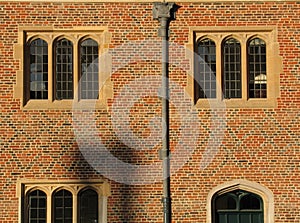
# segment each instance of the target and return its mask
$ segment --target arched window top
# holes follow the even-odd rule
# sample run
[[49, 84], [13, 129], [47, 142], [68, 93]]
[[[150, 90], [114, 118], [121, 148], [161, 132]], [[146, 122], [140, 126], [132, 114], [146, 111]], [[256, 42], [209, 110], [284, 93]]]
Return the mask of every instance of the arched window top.
[[97, 41], [96, 41], [92, 38], [88, 37], [88, 38], [82, 40], [80, 45], [83, 46], [90, 46], [97, 47], [98, 45]]
[[236, 210], [240, 211], [245, 210], [262, 210], [263, 202], [261, 197], [260, 196], [250, 192], [242, 190], [237, 190], [229, 192], [228, 192], [224, 194], [216, 196], [216, 197], [214, 201], [216, 210]]
[[32, 47], [44, 47], [48, 46], [48, 44], [44, 39], [40, 38], [35, 38], [29, 41], [29, 46]]
[[47, 196], [45, 192], [40, 189], [35, 189], [31, 190], [28, 194], [28, 196], [33, 196], [46, 197]]
[[207, 45], [211, 46], [211, 45], [215, 46], [216, 45], [214, 40], [213, 40], [210, 38], [204, 38], [198, 41], [198, 47], [201, 46], [207, 46]]
[[214, 41], [208, 38], [207, 38], [200, 40], [198, 43], [198, 54], [202, 60], [207, 63], [216, 62], [216, 45]]
[[26, 45], [29, 45], [33, 42], [37, 40], [41, 40], [46, 42], [48, 45], [49, 39], [45, 36], [42, 35], [42, 34], [38, 34], [33, 36], [28, 36], [26, 40]]
[[262, 204], [263, 204], [262, 200], [259, 196], [252, 193], [246, 193], [241, 197], [240, 202], [240, 210], [261, 210], [262, 208]]
[[[260, 63], [264, 62], [265, 64], [266, 60], [265, 56], [266, 54], [266, 42], [262, 39], [257, 37], [253, 39], [251, 39], [248, 43], [248, 54], [251, 55], [260, 56], [257, 58], [251, 58], [250, 62], [255, 63], [256, 61], [256, 63], [260, 62]], [[263, 56], [265, 58], [260, 58]]]
[[80, 195], [78, 196], [89, 196], [94, 195], [98, 196], [98, 195], [97, 191], [93, 188], [89, 187], [84, 187], [86, 188], [81, 189], [78, 194]]
[[223, 45], [240, 45], [240, 41], [234, 37], [230, 37], [226, 39], [225, 39], [223, 43]]
[[216, 201], [216, 209], [219, 210], [226, 210], [231, 209], [235, 210], [237, 207], [237, 202], [235, 196], [233, 196], [230, 194], [227, 194], [217, 197], [215, 203]]
[[266, 42], [262, 39], [260, 37], [257, 37], [253, 38], [248, 41], [248, 45], [253, 46], [253, 45], [258, 46], [265, 46], [266, 44]]
[[65, 37], [61, 37], [63, 38], [58, 38], [56, 41], [56, 46], [62, 46], [60, 47], [67, 46], [73, 46], [73, 45], [72, 41]]
[[206, 36], [201, 36], [201, 37], [197, 39], [197, 44], [200, 42], [204, 42], [202, 41], [206, 42], [204, 41], [209, 41], [209, 40], [215, 43], [219, 41], [219, 39], [212, 35], [204, 35]]
[[208, 38], [207, 38], [200, 40], [198, 43], [198, 54], [202, 60], [203, 60], [207, 63], [212, 63], [210, 62], [216, 63], [216, 45], [214, 41]]
[[72, 193], [68, 190], [64, 188], [62, 188], [57, 190], [53, 193], [55, 197], [56, 196], [62, 196], [63, 195], [72, 196]]

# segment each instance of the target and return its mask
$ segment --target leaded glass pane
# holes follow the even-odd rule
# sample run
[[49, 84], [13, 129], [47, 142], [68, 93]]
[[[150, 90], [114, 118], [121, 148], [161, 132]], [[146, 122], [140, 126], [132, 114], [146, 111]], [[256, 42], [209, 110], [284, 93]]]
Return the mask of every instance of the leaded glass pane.
[[55, 65], [56, 69], [55, 74], [56, 89], [55, 90], [56, 94], [56, 98], [57, 100], [66, 99], [72, 99], [73, 97], [73, 47], [72, 42], [66, 39], [63, 39], [56, 42], [55, 53]]
[[251, 40], [248, 45], [248, 90], [249, 98], [266, 98], [267, 96], [267, 79], [266, 58], [266, 45], [264, 41], [263, 40], [259, 38], [254, 38], [256, 39]]
[[251, 219], [251, 215], [247, 213], [242, 213], [244, 214], [240, 214], [239, 218], [239, 222], [246, 223], [252, 223]]
[[240, 201], [240, 209], [259, 210], [261, 209], [260, 205], [261, 203], [259, 199], [255, 195], [251, 194], [246, 194], [248, 195], [243, 196]]
[[253, 223], [258, 223], [263, 222], [263, 213], [261, 212], [257, 213], [253, 213], [252, 215], [252, 219], [251, 219]]
[[227, 214], [227, 223], [241, 223], [237, 220], [239, 220], [237, 215], [233, 213], [229, 213], [231, 214]]
[[261, 198], [257, 195], [243, 190], [236, 190], [217, 196], [214, 200], [214, 205], [213, 203], [214, 211], [214, 218], [213, 223], [263, 223], [263, 202]]
[[99, 92], [98, 67], [98, 46], [97, 42], [91, 39], [87, 39], [81, 43], [80, 50], [80, 55], [81, 61], [80, 59], [81, 69], [80, 80], [79, 84], [80, 88], [80, 98], [83, 99], [97, 99], [98, 97]]
[[231, 39], [226, 40], [223, 45], [223, 93], [225, 98], [241, 98], [241, 47], [239, 41], [233, 38], [229, 38]]
[[199, 42], [198, 47], [198, 56], [199, 54], [197, 68], [195, 78], [195, 83], [197, 94], [197, 98], [216, 98], [216, 47], [214, 41], [213, 41], [209, 39], [204, 39]]
[[231, 195], [227, 195], [226, 193], [226, 195], [218, 197], [216, 200], [216, 209], [219, 210], [237, 209], [237, 206], [236, 201]]
[[98, 194], [93, 190], [89, 189], [81, 192], [79, 196], [79, 217], [80, 223], [97, 223], [98, 221]]
[[45, 193], [43, 191], [39, 190], [35, 190], [31, 192], [30, 192], [28, 196], [29, 205], [28, 222], [31, 223], [45, 223], [46, 221], [46, 203], [47, 198]]
[[62, 189], [64, 190], [57, 191], [53, 196], [54, 207], [53, 205], [54, 213], [54, 221], [56, 222], [67, 223], [72, 222], [73, 204], [73, 199], [72, 194], [70, 191], [66, 190]]
[[30, 83], [30, 99], [47, 99], [48, 97], [48, 45], [45, 40], [40, 39], [36, 39], [30, 43], [30, 50], [29, 65], [30, 75], [29, 79]]

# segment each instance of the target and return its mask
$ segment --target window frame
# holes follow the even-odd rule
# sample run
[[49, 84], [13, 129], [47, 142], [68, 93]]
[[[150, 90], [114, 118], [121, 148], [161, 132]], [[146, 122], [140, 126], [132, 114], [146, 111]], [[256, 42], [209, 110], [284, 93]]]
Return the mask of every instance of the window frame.
[[87, 181], [73, 180], [60, 181], [42, 180], [36, 179], [32, 180], [28, 179], [21, 179], [17, 181], [16, 190], [16, 194], [19, 200], [19, 223], [28, 223], [28, 208], [26, 207], [28, 203], [28, 196], [32, 191], [39, 190], [43, 191], [46, 195], [46, 203], [47, 201], [46, 212], [47, 210], [46, 216], [47, 218], [46, 223], [54, 223], [54, 194], [59, 191], [64, 189], [72, 193], [73, 199], [73, 210], [72, 215], [73, 223], [78, 223], [78, 198], [80, 191], [87, 189], [91, 189], [98, 194], [98, 223], [107, 223], [107, 202], [108, 198], [111, 194], [110, 189], [110, 184], [105, 180], [91, 180]]
[[[266, 85], [267, 88], [268, 75], [267, 77], [268, 70], [267, 72], [267, 61], [264, 62], [260, 60], [264, 57], [267, 58], [267, 46], [265, 41], [260, 38], [255, 37], [250, 39], [249, 39], [247, 43], [247, 71], [248, 85], [247, 83], [248, 91], [248, 98], [267, 98], [267, 89], [265, 89], [265, 93], [266, 97], [262, 97], [263, 91], [264, 90], [261, 86]], [[251, 53], [250, 46], [251, 42], [255, 41], [258, 39], [262, 41], [263, 41], [265, 48], [266, 53], [262, 53], [258, 55], [254, 54], [256, 53]], [[259, 97], [251, 97], [251, 91], [253, 90], [253, 94], [255, 95], [258, 89], [256, 87], [256, 80], [255, 80], [257, 76], [255, 75], [256, 71], [256, 68], [253, 70], [250, 69], [251, 65], [251, 61], [253, 66], [257, 67], [255, 66], [259, 65], [260, 75], [258, 75], [258, 77], [260, 76], [264, 77], [263, 79], [258, 81], [264, 82], [265, 81], [267, 83], [260, 83], [259, 90]], [[252, 61], [248, 58], [253, 57], [259, 56], [259, 64], [256, 60]], [[264, 74], [262, 70], [263, 64], [265, 67], [265, 72]], [[259, 49], [261, 52], [262, 48], [262, 45], [259, 45]], [[251, 80], [251, 73], [253, 73], [254, 78]], [[253, 80], [253, 89], [250, 87]], [[255, 46], [257, 47], [256, 43]]]
[[208, 194], [206, 204], [206, 208], [207, 212], [206, 217], [206, 223], [212, 223], [213, 219], [213, 211], [212, 203], [215, 197], [215, 196], [227, 193], [233, 191], [237, 190], [241, 190], [249, 192], [259, 196], [262, 199], [263, 205], [262, 209], [263, 213], [264, 223], [273, 223], [274, 221], [274, 196], [271, 190], [270, 190], [266, 187], [258, 183], [243, 179], [236, 179], [236, 180], [225, 182], [222, 184], [218, 185], [211, 189], [211, 190]]
[[[189, 41], [186, 45], [187, 51], [186, 56], [191, 60], [191, 69], [187, 78], [187, 82], [186, 91], [194, 97], [194, 106], [197, 108], [213, 108], [224, 107], [224, 105], [229, 108], [273, 108], [277, 107], [277, 99], [279, 96], [280, 91], [279, 84], [279, 77], [282, 70], [282, 59], [279, 53], [279, 44], [277, 40], [277, 29], [275, 26], [247, 27], [226, 27], [191, 27], [190, 32]], [[196, 68], [197, 46], [198, 40], [208, 38], [214, 41], [216, 45], [216, 61], [217, 98], [196, 98], [196, 92], [194, 80], [194, 76], [196, 75]], [[242, 66], [241, 70], [242, 74], [242, 98], [235, 98], [227, 99], [223, 97], [222, 88], [222, 44], [224, 40], [230, 38], [235, 38], [241, 43], [241, 62]], [[247, 75], [248, 77], [247, 62], [247, 44], [249, 39], [260, 38], [266, 43], [267, 53], [266, 51], [267, 56], [266, 60], [267, 66], [267, 98], [248, 98], [248, 82]], [[193, 50], [193, 53], [188, 52]]]
[[[44, 209], [45, 209], [45, 214], [46, 216], [43, 218], [47, 219], [47, 211], [48, 211], [47, 204], [47, 195], [42, 189], [38, 188], [35, 188], [27, 192], [27, 194], [25, 200], [25, 206], [26, 212], [24, 214], [24, 218], [26, 222], [30, 222], [31, 213], [30, 215], [31, 210], [30, 203], [30, 199], [31, 193], [36, 192], [42, 192], [44, 194], [45, 198], [45, 205], [46, 205]], [[42, 209], [39, 207], [35, 208], [38, 209]], [[39, 211], [36, 212], [39, 213]]]
[[[201, 42], [205, 43], [205, 41], [209, 41], [209, 45], [201, 45], [207, 48], [209, 52], [208, 52], [210, 57], [214, 56], [214, 64], [210, 59], [209, 61], [209, 65], [205, 68], [205, 72], [203, 77], [202, 79], [200, 75], [195, 75], [195, 79], [200, 79], [194, 82], [195, 94], [195, 98], [197, 101], [197, 98], [216, 98], [216, 92], [217, 94], [216, 87], [216, 78], [211, 77], [216, 73], [216, 46], [215, 41], [209, 38], [202, 38], [197, 41], [197, 54], [199, 54], [199, 46]], [[206, 87], [206, 83], [208, 83], [211, 85], [215, 85], [215, 87], [211, 89], [209, 89], [209, 95], [208, 97], [205, 93]], [[199, 67], [203, 66], [202, 62], [197, 62], [195, 65], [195, 69], [196, 73], [198, 73]], [[204, 59], [199, 55], [200, 56], [196, 58], [200, 60], [200, 61]], [[209, 75], [209, 80], [208, 82], [205, 75]], [[201, 86], [201, 81], [203, 81], [205, 86]], [[201, 87], [205, 88], [203, 92], [203, 89], [201, 93], [200, 89]], [[214, 52], [210, 52], [212, 48], [213, 46], [214, 48]], [[215, 70], [212, 70], [212, 68], [213, 64], [214, 66]], [[207, 69], [206, 68], [210, 69], [212, 71], [207, 71]], [[201, 94], [204, 94], [203, 97], [202, 96]], [[210, 44], [214, 43], [213, 44], [213, 45]]]
[[[259, 214], [260, 217], [262, 217], [262, 222], [260, 223], [264, 223], [263, 214], [263, 208], [264, 206], [262, 198], [258, 195], [248, 191], [237, 189], [235, 190], [227, 191], [224, 193], [220, 192], [215, 194], [213, 198], [212, 199], [212, 223], [216, 223], [220, 220], [218, 216], [220, 214], [227, 216], [228, 215], [232, 215], [239, 216], [239, 217], [244, 214]], [[241, 202], [244, 197], [249, 196], [254, 196], [257, 200], [258, 200], [260, 208], [258, 209], [242, 209], [241, 206]], [[227, 196], [232, 198], [236, 204], [235, 208], [219, 209], [217, 207], [218, 198], [224, 197], [222, 196]]]
[[[74, 44], [71, 40], [66, 37], [60, 37], [62, 38], [57, 38], [53, 43], [53, 70], [52, 74], [54, 82], [53, 86], [54, 87], [48, 90], [52, 91], [52, 100], [72, 100], [76, 98], [75, 88], [77, 84], [75, 82], [75, 74], [74, 70], [76, 69], [74, 61], [75, 53], [74, 48]], [[58, 57], [62, 57], [64, 56], [66, 58], [70, 57], [68, 63], [63, 64], [63, 62], [58, 63]], [[59, 48], [61, 52], [65, 49], [70, 50], [69, 54], [58, 54], [58, 50]], [[63, 47], [59, 44], [63, 42], [63, 41], [68, 42], [70, 45]], [[63, 82], [67, 85], [71, 82], [71, 88], [69, 91], [69, 86], [67, 87], [63, 87]], [[64, 94], [71, 94], [71, 96], [66, 96], [58, 95], [60, 91], [60, 94], [66, 93]], [[60, 66], [63, 70], [57, 71]], [[62, 85], [59, 89], [58, 85]], [[71, 80], [70, 81], [69, 75], [71, 76]], [[64, 81], [63, 80], [65, 77], [66, 81]], [[60, 76], [60, 78], [57, 77]]]
[[[222, 80], [222, 89], [223, 99], [227, 99], [227, 100], [235, 98], [241, 98], [242, 96], [243, 89], [242, 82], [243, 81], [242, 74], [242, 60], [243, 56], [241, 52], [241, 44], [239, 40], [233, 37], [230, 37], [223, 40], [221, 46], [221, 50], [222, 56], [221, 60], [222, 66], [222, 70], [221, 74]], [[234, 77], [236, 78], [231, 78], [231, 75], [226, 75], [232, 71], [231, 66], [234, 65]], [[227, 61], [225, 60], [232, 57], [234, 57], [234, 61], [229, 60]], [[234, 52], [233, 56], [230, 51], [233, 49]], [[230, 41], [234, 41], [234, 43], [235, 44], [230, 44]], [[233, 83], [235, 87], [230, 87]], [[234, 48], [230, 47], [232, 45], [236, 48]], [[241, 85], [238, 88], [237, 85]], [[228, 69], [225, 68], [228, 66]], [[228, 53], [225, 51], [229, 51]], [[238, 75], [239, 79], [237, 77]], [[237, 49], [238, 46], [238, 51]]]
[[[78, 218], [78, 223], [82, 223], [82, 205], [81, 207], [82, 203], [81, 204], [82, 200], [82, 195], [88, 191], [92, 191], [94, 192], [96, 191], [92, 188], [88, 187], [81, 189], [78, 194], [78, 204], [77, 202], [78, 210], [77, 208], [78, 212], [77, 210]], [[96, 213], [98, 217], [99, 220], [99, 213]], [[99, 207], [99, 203], [98, 201], [97, 208]], [[97, 195], [97, 198], [99, 201], [98, 197], [99, 199], [99, 195]], [[85, 223], [84, 221], [83, 223]]]
[[[17, 72], [17, 78], [16, 83], [14, 86], [14, 99], [21, 99], [21, 109], [39, 109], [68, 109], [87, 108], [106, 109], [108, 105], [108, 99], [113, 98], [113, 86], [111, 80], [111, 66], [112, 60], [108, 52], [109, 45], [111, 41], [111, 35], [108, 30], [108, 27], [103, 26], [87, 27], [74, 27], [71, 29], [56, 29], [51, 26], [45, 27], [28, 26], [28, 27], [19, 27], [19, 34], [18, 43], [14, 45], [14, 56], [20, 63], [20, 68]], [[78, 48], [80, 41], [90, 38], [98, 43], [99, 67], [98, 71], [99, 89], [99, 97], [96, 99], [79, 99], [78, 89], [79, 71]], [[28, 90], [29, 88], [29, 79], [27, 74], [29, 73], [28, 60], [29, 51], [27, 45], [31, 42], [39, 38], [43, 40], [48, 44], [48, 99], [30, 99]], [[54, 74], [55, 69], [54, 64], [54, 44], [56, 40], [61, 38], [65, 38], [71, 41], [73, 45], [73, 83], [74, 95], [72, 99], [55, 100], [54, 88], [55, 86]], [[77, 105], [74, 107], [74, 102]]]
[[[52, 207], [51, 205], [52, 211], [52, 220], [55, 222], [57, 216], [55, 215], [57, 214], [56, 212], [59, 208], [62, 209], [63, 216], [65, 216], [66, 207], [67, 208], [71, 208], [72, 212], [71, 219], [73, 222], [73, 207], [74, 203], [73, 201], [74, 197], [72, 192], [65, 188], [58, 188], [57, 190], [52, 193]], [[66, 191], [71, 194], [71, 201], [72, 203], [71, 207], [69, 207], [65, 206], [65, 200], [66, 196], [65, 195], [65, 191]], [[61, 207], [58, 207], [56, 204], [56, 200], [57, 196], [56, 196], [59, 192], [63, 192], [63, 197], [62, 195], [63, 203]], [[64, 218], [63, 220], [65, 220]]]
[[[41, 100], [47, 100], [48, 98], [48, 76], [49, 70], [48, 72], [49, 62], [48, 51], [49, 47], [48, 46], [48, 42], [46, 41], [42, 38], [35, 38], [26, 44], [25, 55], [26, 53], [25, 59], [26, 57], [26, 71], [24, 71], [28, 74], [26, 80], [28, 79], [27, 84], [28, 87], [25, 88], [25, 97], [29, 99], [27, 100], [40, 100], [37, 98], [31, 98], [31, 82], [33, 82], [31, 78], [32, 72], [30, 65], [31, 67], [31, 50], [33, 46], [32, 43], [38, 40], [42, 40], [40, 41], [43, 42], [43, 45], [36, 46], [34, 47], [42, 48], [46, 47], [47, 49], [47, 62], [48, 63], [44, 64], [44, 60], [41, 61], [43, 62], [39, 64], [43, 66], [42, 70], [42, 74], [44, 77], [44, 73], [47, 74], [47, 80], [45, 81], [43, 76], [42, 81], [47, 83], [47, 87], [45, 91], [44, 89], [42, 92], [46, 92], [47, 95], [46, 98], [40, 99]], [[47, 67], [47, 72], [44, 72], [44, 65], [48, 66]], [[35, 60], [37, 57], [37, 55], [35, 55]], [[43, 57], [46, 54], [42, 54]], [[44, 52], [44, 49], [41, 50]]]
[[[78, 94], [79, 100], [95, 100], [100, 97], [97, 94], [97, 98], [87, 98], [83, 97], [83, 82], [86, 80], [81, 80], [82, 76], [90, 74], [88, 73], [83, 74], [82, 65], [83, 64], [82, 60], [82, 56], [83, 54], [81, 52], [83, 46], [82, 44], [86, 41], [91, 40], [97, 43], [95, 40], [89, 37], [88, 37], [80, 40], [78, 46], [78, 52], [79, 72], [78, 76], [79, 74], [78, 80], [79, 78]], [[97, 44], [97, 52], [98, 60], [97, 67], [98, 65], [98, 70], [97, 72], [99, 73], [99, 44]], [[98, 90], [99, 88], [99, 74], [98, 76], [96, 84], [98, 85]], [[87, 79], [90, 77], [86, 76], [85, 79]], [[94, 72], [92, 71], [91, 73], [93, 74]], [[92, 45], [88, 46], [91, 47], [91, 46]], [[95, 54], [91, 55], [94, 56], [94, 55]], [[93, 82], [94, 84], [96, 83], [94, 82]], [[98, 92], [99, 94], [99, 89]], [[92, 47], [94, 47], [93, 45]], [[86, 56], [88, 56], [87, 54]]]

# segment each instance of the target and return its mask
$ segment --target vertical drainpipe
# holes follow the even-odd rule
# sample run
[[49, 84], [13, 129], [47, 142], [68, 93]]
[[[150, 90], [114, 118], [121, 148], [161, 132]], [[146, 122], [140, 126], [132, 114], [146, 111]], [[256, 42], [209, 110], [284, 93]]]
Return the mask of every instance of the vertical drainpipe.
[[163, 215], [164, 223], [171, 223], [172, 212], [171, 205], [170, 177], [170, 165], [169, 132], [169, 82], [168, 78], [169, 68], [169, 45], [168, 41], [169, 35], [169, 23], [175, 19], [176, 4], [169, 2], [154, 2], [153, 5], [153, 18], [160, 22], [160, 27], [158, 30], [158, 36], [162, 38], [162, 86], [160, 94], [162, 102], [162, 148], [160, 151], [160, 158], [162, 159], [163, 177], [163, 196], [162, 200], [163, 206]]

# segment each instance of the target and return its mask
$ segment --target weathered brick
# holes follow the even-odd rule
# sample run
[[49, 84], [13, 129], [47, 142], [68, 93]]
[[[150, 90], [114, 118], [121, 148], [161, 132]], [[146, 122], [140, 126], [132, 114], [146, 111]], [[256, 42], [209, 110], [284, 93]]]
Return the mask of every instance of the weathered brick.
[[[230, 180], [245, 179], [259, 183], [269, 188], [275, 195], [275, 223], [300, 222], [299, 164], [300, 156], [299, 128], [300, 124], [300, 34], [300, 3], [295, 1], [271, 1], [218, 2], [176, 3], [182, 7], [178, 10], [176, 20], [171, 23], [170, 42], [182, 46], [188, 43], [189, 27], [194, 26], [276, 26], [283, 68], [280, 78], [280, 89], [277, 107], [272, 109], [227, 109], [225, 136], [212, 162], [204, 169], [200, 169], [200, 162], [207, 147], [212, 124], [210, 109], [194, 108], [200, 127], [184, 139], [194, 151], [185, 164], [172, 175], [173, 223], [206, 222], [206, 202], [209, 191], [214, 187]], [[13, 98], [17, 72], [22, 64], [14, 58], [14, 46], [18, 41], [18, 28], [26, 26], [51, 26], [62, 29], [67, 29], [80, 26], [106, 26], [112, 35], [109, 49], [121, 49], [123, 45], [134, 42], [161, 41], [157, 34], [158, 22], [152, 19], [152, 3], [116, 3], [50, 2], [19, 2], [1, 1], [0, 6], [0, 102], [1, 108], [0, 121], [0, 213], [1, 223], [18, 222], [18, 200], [16, 196], [16, 182], [18, 178], [39, 179], [96, 179], [104, 177], [87, 163], [79, 149], [73, 129], [72, 110], [23, 110], [19, 99]], [[134, 59], [118, 69], [112, 75], [114, 97], [108, 101], [108, 110], [96, 110], [94, 116], [98, 134], [109, 151], [120, 160], [135, 165], [148, 165], [160, 162], [157, 154], [160, 144], [144, 149], [146, 137], [160, 138], [158, 132], [151, 132], [151, 128], [157, 131], [162, 127], [151, 126], [151, 121], [161, 116], [160, 99], [150, 94], [136, 100], [126, 115], [121, 108], [116, 108], [121, 122], [127, 114], [130, 119], [129, 128], [138, 140], [130, 143], [135, 148], [131, 148], [118, 137], [112, 118], [112, 110], [119, 93], [136, 79], [150, 75], [161, 75], [160, 47], [154, 44], [150, 47], [145, 44], [144, 56], [132, 54]], [[162, 209], [160, 201], [162, 188], [161, 181], [155, 182], [155, 175], [152, 184], [143, 185], [125, 185], [111, 180], [112, 194], [108, 200], [108, 222], [162, 222]], [[170, 140], [171, 150], [175, 151], [185, 128], [189, 128], [188, 124], [184, 123], [178, 107], [170, 105]], [[184, 55], [180, 58], [169, 58], [175, 62], [170, 67], [170, 80], [184, 90], [187, 80], [188, 61], [183, 68]], [[146, 82], [141, 88], [131, 89], [133, 96], [135, 90], [141, 91], [145, 90]], [[124, 58], [117, 61], [118, 55], [113, 55], [116, 59], [116, 67]], [[175, 100], [181, 94], [174, 93]], [[192, 138], [198, 130], [197, 139]], [[129, 60], [131, 55], [125, 55]]]

